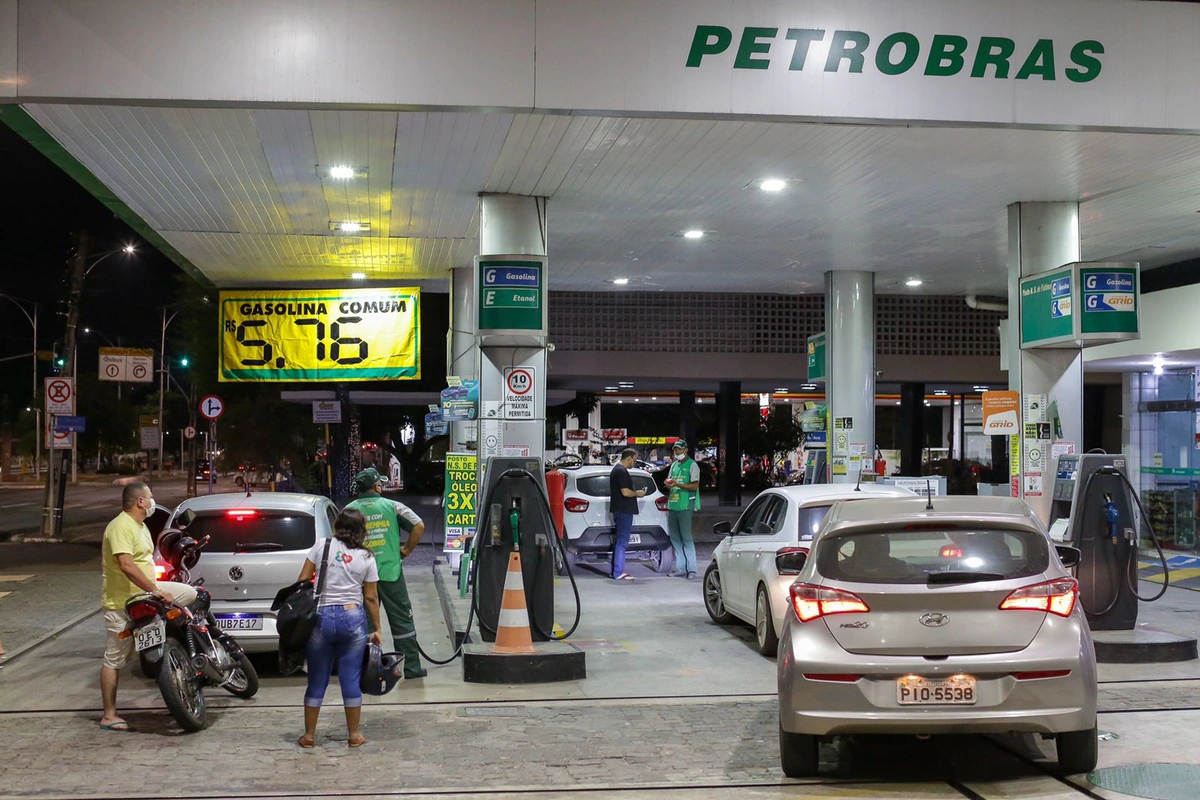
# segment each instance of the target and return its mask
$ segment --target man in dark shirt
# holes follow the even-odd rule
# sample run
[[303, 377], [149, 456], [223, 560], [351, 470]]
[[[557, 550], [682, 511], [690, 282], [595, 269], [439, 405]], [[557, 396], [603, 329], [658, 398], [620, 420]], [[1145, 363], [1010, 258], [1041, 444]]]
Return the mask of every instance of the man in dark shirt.
[[628, 469], [633, 466], [637, 458], [637, 451], [631, 448], [625, 448], [621, 453], [620, 461], [613, 467], [610, 476], [610, 512], [613, 518], [616, 535], [613, 552], [611, 577], [615, 580], [633, 581], [633, 578], [625, 573], [625, 555], [632, 527], [633, 518], [638, 512], [638, 498], [644, 497], [646, 493], [644, 489], [635, 490]]

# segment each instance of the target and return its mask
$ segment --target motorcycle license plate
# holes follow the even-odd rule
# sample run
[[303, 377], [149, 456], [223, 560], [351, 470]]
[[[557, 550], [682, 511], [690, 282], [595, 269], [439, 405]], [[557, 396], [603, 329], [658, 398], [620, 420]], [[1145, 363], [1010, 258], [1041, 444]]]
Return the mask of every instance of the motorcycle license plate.
[[134, 630], [134, 642], [136, 651], [140, 652], [163, 644], [165, 640], [165, 623], [160, 620], [143, 627]]
[[632, 533], [634, 534], [630, 534], [628, 544], [640, 544], [641, 541], [640, 534]]
[[218, 627], [223, 631], [263, 630], [263, 621], [261, 615], [216, 615]]
[[916, 676], [905, 676], [897, 680], [897, 700], [900, 705], [972, 705], [976, 703], [976, 678], [963, 675], [944, 679], [933, 679]]

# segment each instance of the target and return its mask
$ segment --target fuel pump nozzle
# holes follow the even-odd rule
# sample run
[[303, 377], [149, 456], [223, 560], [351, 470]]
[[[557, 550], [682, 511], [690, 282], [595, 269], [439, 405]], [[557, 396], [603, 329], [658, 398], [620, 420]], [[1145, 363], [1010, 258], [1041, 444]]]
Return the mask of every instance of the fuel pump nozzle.
[[509, 520], [512, 532], [514, 550], [519, 550], [520, 546], [520, 536], [519, 532], [521, 512], [519, 497], [514, 496], [511, 500], [511, 504], [509, 516]]
[[1104, 510], [1105, 520], [1109, 525], [1112, 542], [1114, 546], [1120, 539], [1119, 531], [1120, 513], [1114, 501], [1111, 493], [1104, 493]]

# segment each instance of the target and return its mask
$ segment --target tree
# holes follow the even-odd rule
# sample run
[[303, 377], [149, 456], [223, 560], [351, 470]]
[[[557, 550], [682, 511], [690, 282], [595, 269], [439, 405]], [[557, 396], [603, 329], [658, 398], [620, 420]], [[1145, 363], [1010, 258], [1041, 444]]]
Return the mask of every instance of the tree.
[[790, 405], [778, 405], [773, 407], [764, 424], [757, 406], [741, 405], [740, 432], [742, 450], [745, 455], [767, 460], [767, 468], [763, 474], [764, 485], [769, 485], [769, 477], [789, 454], [801, 448], [804, 441], [804, 434], [800, 421], [795, 418]]

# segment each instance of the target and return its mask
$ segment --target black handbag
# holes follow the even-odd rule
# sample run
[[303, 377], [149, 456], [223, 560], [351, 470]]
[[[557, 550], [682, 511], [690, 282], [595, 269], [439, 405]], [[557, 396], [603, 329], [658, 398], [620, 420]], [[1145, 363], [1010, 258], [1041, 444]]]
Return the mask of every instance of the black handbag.
[[277, 612], [277, 627], [280, 650], [303, 650], [310, 636], [315, 623], [317, 608], [324, 584], [327, 562], [332, 539], [330, 537], [325, 544], [317, 583], [315, 590], [311, 581], [300, 581], [278, 591], [270, 609]]

